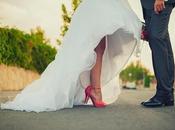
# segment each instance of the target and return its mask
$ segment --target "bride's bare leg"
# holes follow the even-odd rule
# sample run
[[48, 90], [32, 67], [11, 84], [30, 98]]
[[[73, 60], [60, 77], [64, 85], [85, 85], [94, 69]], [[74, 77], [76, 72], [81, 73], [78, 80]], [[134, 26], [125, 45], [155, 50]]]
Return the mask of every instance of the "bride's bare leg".
[[96, 63], [95, 65], [91, 70], [90, 77], [91, 81], [91, 85], [94, 87], [94, 91], [92, 91], [92, 94], [97, 98], [95, 99], [100, 101], [102, 100], [102, 96], [101, 89], [100, 90], [101, 86], [100, 81], [102, 64], [102, 60], [105, 48], [105, 36], [100, 42], [96, 48], [95, 47], [95, 51], [97, 55]]

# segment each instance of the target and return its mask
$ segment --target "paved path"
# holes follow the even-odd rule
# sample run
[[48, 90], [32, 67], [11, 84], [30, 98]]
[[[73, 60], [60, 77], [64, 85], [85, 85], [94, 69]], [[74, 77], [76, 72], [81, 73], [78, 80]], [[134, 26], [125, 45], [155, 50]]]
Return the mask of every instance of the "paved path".
[[140, 102], [150, 97], [154, 93], [151, 91], [142, 91], [128, 90], [124, 90], [118, 100], [114, 103], [105, 108], [99, 109], [93, 107], [85, 106], [74, 107], [73, 109], [66, 109], [54, 112], [44, 112], [37, 114], [33, 112], [31, 113], [11, 111], [9, 110], [0, 110], [0, 130], [175, 130], [175, 107], [153, 108], [155, 109], [145, 108], [140, 106]]

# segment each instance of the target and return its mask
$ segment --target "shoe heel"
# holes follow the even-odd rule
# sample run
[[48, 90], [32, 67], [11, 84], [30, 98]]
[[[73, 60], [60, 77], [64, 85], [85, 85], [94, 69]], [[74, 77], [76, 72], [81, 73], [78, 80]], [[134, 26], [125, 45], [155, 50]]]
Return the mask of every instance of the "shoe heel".
[[89, 99], [89, 96], [86, 92], [85, 94], [85, 98], [84, 103], [87, 104]]
[[84, 103], [87, 104], [90, 97], [89, 92], [90, 94], [91, 88], [91, 86], [90, 85], [86, 87], [85, 92], [85, 96]]

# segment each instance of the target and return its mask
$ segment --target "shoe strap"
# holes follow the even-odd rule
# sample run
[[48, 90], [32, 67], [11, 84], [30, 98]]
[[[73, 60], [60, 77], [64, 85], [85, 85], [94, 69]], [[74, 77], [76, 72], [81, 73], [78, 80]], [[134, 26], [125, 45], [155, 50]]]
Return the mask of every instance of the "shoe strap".
[[93, 89], [97, 92], [101, 92], [101, 87], [93, 87]]

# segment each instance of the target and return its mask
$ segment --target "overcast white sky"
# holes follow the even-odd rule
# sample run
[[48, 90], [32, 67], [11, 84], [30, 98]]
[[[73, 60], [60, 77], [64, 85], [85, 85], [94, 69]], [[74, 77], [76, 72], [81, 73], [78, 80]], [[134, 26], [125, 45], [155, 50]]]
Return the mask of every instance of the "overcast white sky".
[[[58, 37], [59, 31], [59, 27], [61, 23], [60, 21], [59, 12], [60, 3], [65, 2], [68, 6], [70, 2], [70, 0], [0, 0], [0, 24], [5, 25], [15, 26], [25, 31], [30, 31], [31, 28], [35, 28], [37, 26], [41, 26], [45, 31], [47, 37], [50, 38], [53, 43], [54, 43], [56, 38]], [[148, 45], [144, 44], [142, 51], [141, 60], [150, 70], [152, 70], [151, 55], [151, 53]], [[175, 21], [174, 23], [175, 17], [175, 8], [174, 10], [171, 19], [170, 24], [170, 28], [169, 26], [170, 31], [173, 48], [174, 52], [175, 50]], [[131, 6], [136, 13], [139, 17], [141, 20], [142, 18], [142, 13], [141, 9], [140, 0], [129, 0]]]
[[52, 40], [53, 41], [58, 35], [58, 29], [59, 31], [58, 25], [59, 27], [58, 18], [59, 14], [58, 13], [59, 3], [58, 1], [60, 0], [0, 0], [0, 23], [3, 24], [13, 26], [15, 26], [25, 31], [29, 31], [31, 28], [35, 28], [36, 26], [40, 26], [45, 30], [47, 37], [51, 38]]

